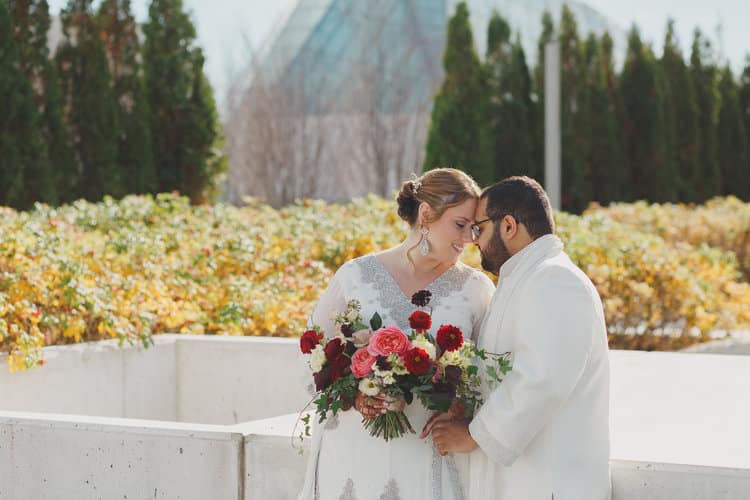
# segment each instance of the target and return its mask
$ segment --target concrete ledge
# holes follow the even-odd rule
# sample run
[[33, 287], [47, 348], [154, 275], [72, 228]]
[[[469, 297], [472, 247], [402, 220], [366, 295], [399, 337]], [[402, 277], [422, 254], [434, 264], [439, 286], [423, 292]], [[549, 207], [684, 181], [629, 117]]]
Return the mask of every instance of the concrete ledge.
[[736, 500], [747, 499], [750, 495], [750, 470], [683, 465], [613, 460], [611, 464], [613, 491], [613, 500], [647, 499], [654, 500], [699, 499], [710, 500]]
[[[260, 499], [293, 499], [302, 483], [307, 458], [291, 445], [294, 424], [309, 395], [305, 392], [296, 339], [164, 335], [156, 337], [156, 348], [117, 347], [115, 341], [45, 349], [45, 367], [12, 375], [0, 361], [0, 500], [129, 498]], [[750, 357], [714, 354], [611, 352], [612, 379], [612, 475], [615, 500], [642, 498], [652, 500], [747, 500], [750, 496], [750, 369]]]
[[299, 340], [286, 338], [194, 336], [184, 337], [176, 334], [176, 384], [177, 420], [181, 421], [220, 424], [234, 424], [299, 411], [310, 398], [303, 385], [304, 366], [299, 349]]
[[119, 346], [114, 340], [65, 346], [44, 347], [45, 366], [10, 374], [4, 357], [0, 356], [0, 410], [8, 410], [132, 418], [148, 418], [162, 420], [176, 420], [177, 408], [176, 393], [173, 388], [175, 383], [175, 369], [174, 338], [156, 336], [155, 345], [146, 349], [140, 346]]
[[[626, 460], [613, 455], [611, 466], [613, 490], [613, 500], [747, 500], [750, 496], [750, 468], [721, 467]], [[292, 498], [301, 487], [305, 471], [306, 457], [301, 457], [289, 444], [297, 414], [291, 414], [272, 419], [235, 426], [237, 430], [242, 429], [252, 433], [246, 441], [247, 498], [259, 499], [266, 498]], [[628, 440], [629, 436], [613, 437], [613, 450], [623, 449], [623, 439]], [[644, 432], [643, 440], [654, 439], [655, 432]], [[252, 475], [256, 471], [265, 471], [263, 476]], [[308, 440], [303, 447], [307, 453]]]
[[77, 499], [153, 498], [176, 499], [236, 499], [244, 497], [244, 482], [241, 476], [241, 459], [244, 453], [243, 436], [217, 427], [134, 420], [0, 412], [0, 499]]
[[688, 464], [694, 466], [750, 470], [750, 397], [750, 357], [730, 355], [624, 351], [612, 351], [611, 356], [611, 438], [613, 459], [660, 464]]
[[685, 348], [680, 352], [693, 353], [735, 354], [742, 355], [750, 355], [750, 332], [735, 332], [733, 335], [727, 338], [714, 340], [698, 344]]
[[145, 349], [141, 346], [118, 346], [115, 340], [44, 348], [45, 366], [11, 374], [4, 359], [0, 357], [0, 411], [44, 412], [215, 424], [233, 424], [299, 411], [310, 398], [303, 385], [304, 367], [299, 356], [297, 339], [180, 335], [156, 335], [154, 339], [155, 345]]

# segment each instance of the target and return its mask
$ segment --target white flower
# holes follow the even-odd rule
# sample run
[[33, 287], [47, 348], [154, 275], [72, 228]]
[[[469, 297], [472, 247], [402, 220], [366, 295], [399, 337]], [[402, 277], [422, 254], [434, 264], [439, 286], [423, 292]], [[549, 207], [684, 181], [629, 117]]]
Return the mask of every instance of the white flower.
[[464, 355], [459, 351], [445, 351], [441, 357], [438, 361], [439, 364], [444, 367], [453, 365], [454, 366], [458, 366], [463, 369], [467, 368], [470, 364], [471, 360]]
[[401, 365], [397, 365], [393, 367], [393, 373], [397, 375], [406, 375], [409, 373], [405, 366], [402, 363]]
[[359, 318], [359, 311], [355, 310], [351, 310], [347, 312], [345, 316], [347, 321], [350, 323], [352, 323], [356, 322]]
[[360, 392], [368, 396], [375, 396], [379, 394], [381, 389], [379, 385], [374, 379], [368, 377], [361, 380], [358, 387]]
[[417, 337], [411, 342], [414, 347], [422, 349], [429, 354], [430, 359], [435, 360], [436, 355], [436, 351], [435, 347], [428, 339], [421, 335], [417, 335]]
[[311, 352], [310, 364], [311, 370], [315, 373], [319, 372], [325, 364], [327, 359], [322, 345], [318, 344]]
[[397, 354], [393, 353], [386, 358], [390, 364], [392, 368], [393, 373], [397, 375], [405, 375], [409, 373], [404, 364], [402, 358]]
[[391, 370], [380, 370], [376, 362], [372, 366], [373, 372], [377, 377], [381, 378], [383, 385], [391, 385], [395, 383], [394, 372]]
[[346, 306], [347, 310], [353, 310], [360, 311], [361, 309], [361, 305], [359, 301], [355, 299], [351, 299], [353, 300], [348, 301]]
[[406, 375], [409, 373], [405, 366], [403, 364], [399, 365], [395, 365], [393, 368], [393, 373], [397, 375]]
[[391, 385], [395, 383], [395, 379], [393, 371], [388, 371], [384, 372], [381, 372], [379, 376], [380, 376], [382, 381], [384, 385]]

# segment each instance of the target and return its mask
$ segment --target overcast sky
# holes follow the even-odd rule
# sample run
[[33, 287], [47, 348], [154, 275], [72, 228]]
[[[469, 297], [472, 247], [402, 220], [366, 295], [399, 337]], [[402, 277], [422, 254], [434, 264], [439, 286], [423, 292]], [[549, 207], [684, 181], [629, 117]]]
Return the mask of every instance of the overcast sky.
[[[750, 0], [584, 0], [590, 5], [626, 29], [634, 22], [640, 27], [642, 35], [653, 43], [655, 49], [660, 53], [667, 18], [671, 16], [676, 19], [679, 37], [683, 47], [683, 53], [688, 54], [693, 29], [696, 25], [718, 42], [717, 26], [721, 26], [722, 38], [718, 44], [724, 55], [731, 63], [736, 73], [744, 64], [746, 55], [750, 52], [750, 30], [747, 25], [750, 18]], [[191, 12], [198, 31], [199, 40], [206, 53], [208, 74], [220, 101], [231, 78], [249, 58], [249, 54], [264, 42], [272, 28], [279, 22], [279, 18], [295, 4], [297, 0], [183, 0]], [[148, 0], [131, 0], [138, 21], [146, 20]], [[51, 10], [55, 15], [67, 0], [50, 0]]]

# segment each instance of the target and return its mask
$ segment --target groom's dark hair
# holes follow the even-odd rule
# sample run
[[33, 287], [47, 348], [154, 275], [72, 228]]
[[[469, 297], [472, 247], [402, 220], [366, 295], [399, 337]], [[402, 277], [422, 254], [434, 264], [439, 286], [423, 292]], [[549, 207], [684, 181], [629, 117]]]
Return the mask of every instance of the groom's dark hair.
[[493, 221], [498, 221], [507, 215], [514, 217], [518, 223], [523, 224], [531, 237], [535, 239], [547, 234], [554, 234], [554, 221], [548, 196], [540, 184], [533, 179], [526, 176], [515, 176], [507, 178], [484, 189], [481, 195], [481, 199], [487, 199], [486, 215]]

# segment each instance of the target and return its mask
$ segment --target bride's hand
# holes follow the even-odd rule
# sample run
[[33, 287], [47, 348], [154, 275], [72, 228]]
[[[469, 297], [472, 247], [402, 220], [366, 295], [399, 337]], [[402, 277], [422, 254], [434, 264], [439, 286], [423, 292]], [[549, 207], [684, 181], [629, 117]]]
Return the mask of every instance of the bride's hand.
[[404, 400], [390, 396], [382, 392], [375, 396], [367, 396], [359, 391], [353, 406], [360, 412], [365, 420], [374, 418], [389, 411], [403, 411], [406, 405]]
[[403, 411], [406, 405], [406, 403], [403, 399], [395, 398], [391, 396], [385, 396], [386, 409], [389, 411]]
[[389, 408], [389, 399], [383, 392], [375, 396], [368, 396], [361, 392], [358, 392], [354, 403], [354, 407], [363, 417], [363, 419], [368, 420], [372, 419], [386, 412]]

